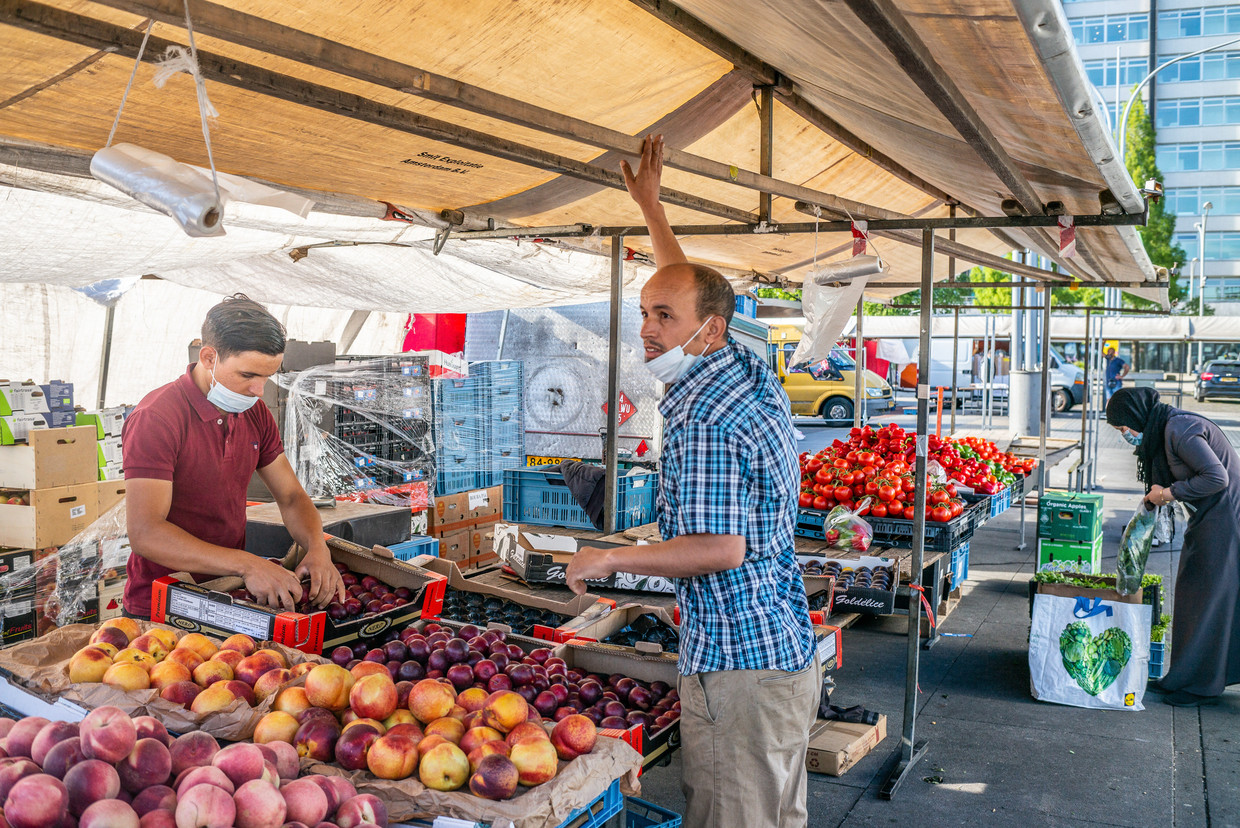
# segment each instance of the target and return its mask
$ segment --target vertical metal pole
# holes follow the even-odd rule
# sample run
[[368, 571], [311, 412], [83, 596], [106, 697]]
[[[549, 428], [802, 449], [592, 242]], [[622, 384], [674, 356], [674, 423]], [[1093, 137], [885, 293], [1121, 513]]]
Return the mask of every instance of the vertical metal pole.
[[[910, 587], [921, 586], [924, 559], [926, 511], [930, 357], [933, 287], [934, 230], [927, 229], [922, 231], [922, 255], [919, 370], [917, 388], [917, 422], [915, 472], [915, 507], [910, 574]], [[917, 760], [926, 752], [926, 743], [917, 744], [915, 740], [915, 723], [917, 708], [921, 613], [920, 593], [910, 588], [908, 602], [908, 629], [905, 697], [900, 759], [880, 791], [880, 797], [890, 800]]]
[[1082, 472], [1077, 479], [1082, 483], [1077, 488], [1081, 491], [1086, 491], [1086, 480], [1088, 475], [1089, 467], [1093, 462], [1093, 455], [1088, 437], [1088, 419], [1092, 400], [1090, 362], [1091, 364], [1091, 344], [1092, 322], [1091, 310], [1086, 307], [1085, 314], [1086, 327], [1084, 343], [1083, 376], [1084, 391], [1082, 403], [1081, 426], [1081, 459], [1080, 468]]
[[112, 347], [115, 312], [115, 301], [106, 307], [104, 337], [101, 355], [100, 373], [98, 389], [98, 408], [104, 408], [110, 367], [110, 359]]
[[[950, 433], [954, 436], [956, 429], [956, 415], [958, 404], [958, 376], [959, 370], [958, 366], [959, 334], [959, 307], [955, 307], [954, 312], [953, 355], [953, 363], [951, 393]], [[951, 233], [954, 237], [954, 228]]]
[[1041, 469], [1039, 497], [1044, 496], [1047, 485], [1048, 473], [1046, 466], [1046, 451], [1047, 437], [1052, 425], [1050, 382], [1050, 336], [1052, 287], [1047, 283], [1043, 288], [1044, 299], [1041, 329], [1041, 403], [1040, 407], [1041, 417], [1041, 426], [1039, 430], [1039, 465]]
[[623, 291], [623, 267], [624, 255], [623, 236], [612, 236], [611, 255], [611, 303], [608, 372], [608, 391], [607, 430], [604, 463], [606, 471], [605, 492], [604, 529], [610, 535], [617, 531], [618, 484], [618, 435], [620, 410], [619, 399], [620, 343]]
[[863, 374], [864, 345], [862, 325], [864, 300], [863, 296], [858, 298], [856, 310], [856, 322], [854, 338], [855, 345], [854, 350], [854, 414], [853, 423], [854, 427], [860, 427], [864, 421], [863, 407], [866, 396], [866, 385]]
[[[760, 113], [760, 147], [759, 170], [762, 175], [773, 176], [773, 125], [774, 107], [773, 88], [766, 86], [760, 89], [759, 105]], [[772, 196], [769, 192], [761, 192], [759, 202], [759, 221], [766, 223], [771, 222]]]

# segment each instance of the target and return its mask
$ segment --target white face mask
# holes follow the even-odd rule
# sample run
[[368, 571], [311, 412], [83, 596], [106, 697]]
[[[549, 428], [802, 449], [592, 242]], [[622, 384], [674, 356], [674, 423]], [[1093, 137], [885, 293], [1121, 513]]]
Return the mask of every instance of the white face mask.
[[[675, 382], [685, 375], [701, 356], [685, 353], [683, 345], [678, 345], [644, 364], [655, 378], [665, 384], [670, 384]], [[686, 345], [699, 335], [714, 317], [712, 316], [683, 344]]]
[[211, 373], [212, 384], [206, 396], [208, 401], [225, 412], [236, 413], [244, 413], [257, 402], [258, 398], [238, 393], [231, 390], [218, 383], [215, 377], [215, 367], [213, 367]]

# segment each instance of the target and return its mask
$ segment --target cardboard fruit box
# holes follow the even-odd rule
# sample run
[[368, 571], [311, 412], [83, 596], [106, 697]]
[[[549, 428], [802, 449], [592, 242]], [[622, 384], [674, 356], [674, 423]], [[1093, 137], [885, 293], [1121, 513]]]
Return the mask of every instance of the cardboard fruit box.
[[[531, 583], [566, 584], [565, 571], [577, 549], [583, 546], [599, 548], [619, 548], [621, 544], [579, 539], [569, 535], [537, 533], [517, 524], [500, 523], [495, 525], [493, 532], [494, 549], [501, 563], [522, 579]], [[616, 573], [607, 578], [588, 581], [590, 585], [601, 588], [660, 593], [674, 593], [672, 579], [626, 573]]]
[[41, 489], [0, 489], [0, 544], [5, 546], [38, 548], [60, 546], [88, 527], [98, 516], [98, 498], [95, 484], [87, 484]]
[[[890, 589], [882, 589], [852, 585], [845, 589], [840, 583], [833, 584], [833, 611], [874, 615], [893, 615], [895, 608], [896, 590], [899, 581], [898, 560], [894, 558], [864, 556], [854, 559], [835, 559], [809, 555], [797, 555], [798, 564], [819, 563], [824, 565], [834, 561], [847, 568], [869, 567], [875, 569], [882, 567], [891, 567], [893, 575]], [[807, 593], [811, 585], [807, 579]], [[816, 579], [823, 576], [810, 576]]]
[[835, 776], [841, 776], [863, 758], [874, 750], [886, 737], [886, 716], [880, 714], [876, 724], [870, 725], [832, 720], [819, 720], [812, 726], [806, 759], [806, 766], [808, 771]]
[[94, 427], [87, 426], [34, 431], [27, 443], [10, 446], [0, 446], [0, 488], [31, 489], [62, 487], [95, 482], [98, 478], [97, 445]]
[[547, 633], [560, 636], [560, 641], [575, 640], [599, 643], [600, 647], [633, 655], [639, 655], [667, 661], [674, 667], [678, 660], [678, 653], [666, 651], [658, 642], [638, 641], [632, 646], [609, 642], [605, 640], [632, 624], [634, 620], [644, 615], [652, 615], [678, 632], [680, 628], [669, 611], [661, 607], [652, 607], [634, 603], [620, 606], [592, 617], [575, 619], [557, 630], [546, 630]]
[[[406, 587], [414, 593], [410, 602], [389, 611], [342, 621], [333, 621], [323, 609], [307, 614], [276, 610], [254, 602], [233, 597], [230, 593], [244, 585], [239, 577], [216, 578], [201, 585], [184, 582], [175, 575], [155, 580], [152, 593], [152, 621], [223, 638], [239, 631], [259, 640], [271, 640], [305, 652], [318, 655], [340, 646], [380, 635], [393, 627], [403, 627], [426, 613], [436, 615], [440, 613], [447, 577], [408, 563], [397, 561], [385, 547], [366, 548], [328, 535], [327, 542], [333, 561], [345, 564], [354, 572], [373, 576], [395, 587]], [[286, 569], [296, 569], [306, 551], [295, 545], [283, 562]]]

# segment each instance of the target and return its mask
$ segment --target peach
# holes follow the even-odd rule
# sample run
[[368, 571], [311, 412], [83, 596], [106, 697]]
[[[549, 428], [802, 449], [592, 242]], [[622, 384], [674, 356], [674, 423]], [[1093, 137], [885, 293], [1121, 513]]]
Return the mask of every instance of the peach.
[[108, 654], [110, 658], [114, 659], [116, 655], [120, 650], [126, 648], [119, 648], [105, 642], [96, 642], [96, 643], [88, 645], [82, 649], [98, 649]]
[[180, 639], [176, 646], [180, 649], [190, 650], [204, 660], [210, 659], [219, 649], [211, 639], [201, 633], [189, 633]]
[[425, 735], [440, 735], [454, 744], [459, 744], [465, 732], [464, 724], [456, 719], [449, 717], [444, 717], [428, 723], [424, 729]]
[[172, 738], [163, 723], [151, 716], [141, 716], [134, 719], [137, 739], [154, 738], [169, 747], [172, 743]]
[[379, 778], [393, 780], [405, 779], [412, 775], [419, 762], [417, 743], [410, 737], [397, 734], [392, 736], [383, 736], [374, 741], [366, 755], [366, 764], [371, 774]]
[[347, 731], [350, 727], [360, 725], [365, 725], [373, 728], [381, 735], [385, 733], [386, 729], [381, 722], [374, 719], [357, 717], [353, 719], [344, 725], [342, 732]]
[[232, 794], [211, 784], [201, 784], [190, 788], [179, 796], [175, 815], [178, 828], [231, 828], [235, 823], [237, 813]]
[[280, 828], [284, 824], [287, 808], [284, 798], [276, 787], [270, 783], [260, 779], [246, 782], [233, 794], [237, 813], [236, 828]]
[[140, 817], [153, 810], [165, 810], [171, 812], [175, 810], [177, 798], [174, 790], [166, 785], [155, 785], [137, 794], [131, 803], [136, 813]]
[[431, 735], [422, 737], [418, 742], [419, 756], [424, 756], [433, 748], [441, 744], [453, 744], [440, 735]]
[[170, 751], [162, 741], [152, 738], [145, 738], [137, 741], [131, 754], [117, 766], [117, 770], [120, 776], [122, 788], [132, 794], [136, 794], [152, 786], [166, 784], [171, 773], [172, 763]]
[[385, 719], [395, 712], [397, 704], [397, 691], [390, 677], [386, 673], [382, 675], [366, 676], [356, 681], [350, 692], [349, 703], [352, 710], [360, 716], [377, 720]]
[[231, 636], [223, 641], [219, 646], [219, 650], [233, 650], [239, 652], [243, 657], [251, 655], [258, 649], [255, 640], [247, 635], [238, 633]]
[[379, 675], [386, 676], [390, 679], [391, 675], [385, 666], [376, 662], [366, 661], [361, 661], [350, 670], [356, 681], [368, 675]]
[[226, 682], [217, 682], [202, 690], [193, 700], [190, 707], [191, 712], [203, 715], [214, 712], [227, 709], [235, 705], [238, 700], [229, 689]]
[[420, 722], [427, 723], [448, 715], [455, 705], [455, 691], [451, 686], [432, 679], [424, 679], [415, 684], [409, 695], [409, 709]]
[[288, 669], [279, 668], [265, 673], [252, 685], [256, 699], [261, 702], [277, 692], [294, 677]]
[[478, 710], [467, 714], [462, 721], [467, 731], [476, 727], [486, 726], [484, 714], [482, 710]]
[[104, 674], [102, 683], [111, 686], [127, 691], [145, 690], [150, 688], [150, 677], [143, 665], [133, 662], [117, 662]]
[[277, 650], [269, 648], [264, 648], [256, 651], [255, 655], [263, 654], [272, 658], [277, 662], [279, 668], [286, 669], [290, 667], [287, 659], [284, 654]]
[[129, 648], [131, 639], [121, 629], [114, 627], [101, 627], [92, 633], [88, 640], [88, 644], [106, 643], [117, 649], [117, 651]]
[[66, 818], [68, 811], [68, 794], [64, 784], [58, 779], [46, 774], [35, 774], [19, 779], [9, 792], [4, 804], [4, 816], [10, 828], [46, 828], [56, 825]]
[[491, 800], [505, 800], [511, 798], [516, 792], [520, 778], [519, 770], [508, 757], [492, 753], [481, 758], [469, 779], [469, 790], [476, 796]]
[[483, 726], [474, 728], [465, 732], [458, 743], [467, 756], [484, 743], [490, 741], [503, 740], [504, 736], [495, 729]]
[[192, 680], [192, 671], [182, 664], [172, 661], [164, 661], [152, 667], [149, 676], [150, 686], [156, 690], [161, 691], [168, 686], [180, 682]]
[[283, 669], [281, 663], [271, 656], [271, 651], [261, 650], [252, 655], [244, 658], [234, 668], [235, 677], [239, 680], [243, 681], [252, 686], [266, 673], [275, 670]]
[[140, 828], [177, 828], [174, 810], [168, 810], [158, 809], [149, 812], [141, 817], [140, 822]]
[[157, 663], [156, 659], [150, 654], [135, 648], [131, 647], [119, 651], [113, 659], [115, 664], [126, 663], [136, 663], [142, 665], [148, 673], [153, 666]]
[[163, 688], [160, 692], [161, 698], [173, 703], [181, 705], [187, 709], [191, 708], [193, 702], [202, 689], [199, 685], [191, 681], [182, 681]]
[[69, 769], [64, 776], [64, 785], [67, 792], [69, 812], [76, 816], [81, 814], [94, 801], [116, 798], [121, 789], [121, 782], [117, 771], [111, 764], [95, 759], [87, 759]]
[[386, 806], [378, 797], [370, 794], [362, 794], [350, 798], [342, 803], [336, 813], [335, 819], [339, 828], [358, 828], [362, 826], [387, 826], [389, 821]]
[[58, 743], [49, 750], [44, 761], [43, 770], [47, 773], [63, 780], [68, 770], [86, 759], [81, 748], [81, 741], [79, 737], [71, 737]]
[[113, 660], [104, 650], [93, 647], [88, 647], [77, 652], [70, 660], [68, 667], [69, 680], [73, 683], [97, 683], [102, 681], [104, 675], [113, 664]]
[[484, 719], [487, 725], [506, 734], [518, 725], [528, 720], [529, 705], [522, 696], [512, 691], [498, 691], [489, 695], [483, 707]]
[[477, 687], [470, 687], [460, 692], [456, 699], [456, 704], [462, 707], [468, 712], [474, 712], [482, 709], [489, 695], [485, 689]]
[[82, 751], [87, 758], [100, 760], [114, 765], [119, 763], [131, 753], [137, 741], [136, 726], [125, 712], [114, 706], [103, 706], [92, 711], [85, 716], [80, 724], [80, 735]]
[[222, 749], [212, 758], [212, 765], [223, 772], [237, 788], [246, 782], [261, 778], [263, 774], [265, 759], [261, 750], [253, 744], [238, 742]]
[[[298, 778], [300, 759], [296, 750], [291, 744], [283, 742], [272, 742], [260, 746], [265, 755], [269, 752], [274, 754], [274, 763], [280, 780], [288, 780]], [[268, 761], [273, 761], [269, 755]]]
[[219, 768], [212, 766], [190, 768], [177, 777], [173, 786], [177, 792], [178, 800], [184, 796], [188, 790], [196, 786], [209, 785], [217, 787], [225, 791], [231, 796], [235, 791], [235, 786]]
[[448, 717], [453, 718], [464, 723], [465, 718], [469, 715], [469, 711], [460, 705], [454, 704], [448, 713]]
[[306, 710], [312, 707], [306, 694], [304, 687], [286, 687], [278, 692], [273, 703], [273, 710], [282, 711], [298, 716]]
[[159, 627], [153, 627], [145, 633], [160, 641], [163, 644], [165, 651], [170, 651], [178, 645], [178, 634], [171, 630]]
[[101, 628], [114, 627], [123, 631], [126, 635], [128, 641], [131, 641], [143, 633], [138, 623], [135, 619], [122, 616], [106, 620], [100, 624]]
[[46, 756], [55, 745], [66, 739], [79, 736], [79, 724], [59, 721], [50, 722], [42, 728], [31, 743], [30, 758], [37, 764], [42, 767], [46, 760]]
[[234, 673], [232, 668], [222, 661], [211, 660], [202, 663], [192, 672], [193, 680], [200, 686], [205, 688], [217, 682], [228, 681], [234, 679]]
[[326, 819], [328, 804], [327, 796], [313, 780], [303, 778], [290, 782], [282, 787], [280, 791], [286, 803], [286, 819], [290, 822], [301, 822], [309, 826], [316, 826]]
[[470, 767], [468, 759], [458, 746], [449, 742], [444, 742], [433, 747], [422, 757], [418, 767], [419, 778], [425, 786], [433, 790], [442, 791], [457, 790], [465, 784], [470, 774]]
[[170, 748], [172, 763], [172, 775], [178, 776], [188, 769], [203, 766], [211, 766], [213, 757], [221, 750], [214, 736], [202, 731], [191, 731], [175, 738]]
[[307, 698], [311, 705], [334, 711], [344, 710], [349, 704], [349, 695], [355, 682], [355, 677], [342, 667], [334, 664], [319, 664], [305, 676], [305, 689]]
[[317, 774], [306, 777], [317, 783], [328, 799], [328, 816], [335, 814], [341, 805], [357, 795], [356, 789], [351, 782], [339, 776], [326, 776]]
[[337, 764], [349, 771], [365, 769], [367, 765], [367, 755], [373, 744], [380, 738], [381, 734], [376, 728], [368, 724], [363, 724], [346, 728], [337, 740], [334, 749], [334, 756]]
[[33, 743], [43, 728], [50, 723], [46, 718], [34, 716], [23, 719], [15, 723], [5, 739], [5, 749], [9, 756], [24, 757], [30, 757]]
[[301, 724], [294, 739], [294, 744], [300, 756], [326, 762], [333, 758], [336, 742], [341, 734], [340, 726], [333, 719], [321, 717], [311, 717]]
[[509, 758], [519, 771], [519, 780], [521, 785], [529, 787], [544, 783], [555, 776], [558, 766], [558, 759], [556, 750], [549, 740], [529, 739], [512, 744], [509, 754]]
[[290, 671], [293, 677], [296, 678], [306, 674], [316, 665], [314, 662], [304, 661], [290, 668]]
[[157, 662], [163, 660], [173, 647], [166, 644], [164, 640], [153, 632], [149, 632], [134, 638], [129, 647], [148, 654]]
[[531, 739], [538, 739], [546, 741], [550, 741], [550, 737], [546, 730], [542, 725], [527, 721], [519, 725], [509, 732], [504, 740], [511, 746], [516, 744], [521, 741], [525, 741]]
[[131, 805], [116, 799], [105, 799], [91, 804], [81, 815], [78, 822], [79, 828], [140, 828], [140, 817]]
[[205, 661], [197, 652], [183, 647], [177, 647], [168, 654], [164, 663], [177, 663], [182, 665], [192, 673], [197, 667]]
[[292, 744], [300, 725], [296, 718], [291, 714], [281, 711], [273, 711], [264, 715], [257, 724], [252, 738], [256, 744], [263, 744], [276, 741]]
[[424, 738], [424, 733], [420, 725], [415, 722], [397, 724], [388, 729], [384, 733], [394, 733], [408, 735], [412, 736], [415, 740], [420, 741]]
[[236, 679], [227, 681], [221, 683], [234, 697], [245, 701], [248, 705], [252, 707], [256, 705], [257, 701], [251, 686]]
[[496, 754], [508, 757], [509, 746], [503, 741], [495, 740], [483, 744], [477, 747], [468, 754], [471, 770], [476, 770], [482, 758], [489, 755]]
[[20, 780], [28, 776], [36, 775], [40, 773], [39, 767], [29, 759], [17, 758], [15, 759], [7, 760], [5, 764], [0, 764], [0, 797], [7, 797], [13, 786]]
[[245, 657], [241, 652], [231, 649], [221, 649], [208, 660], [213, 661], [222, 662], [228, 665], [233, 670]]
[[382, 721], [385, 731], [399, 724], [415, 723], [416, 719], [408, 709], [398, 708], [389, 716]]
[[339, 712], [337, 717], [339, 722], [343, 725], [347, 725], [363, 718], [356, 713], [351, 709], [346, 709]]

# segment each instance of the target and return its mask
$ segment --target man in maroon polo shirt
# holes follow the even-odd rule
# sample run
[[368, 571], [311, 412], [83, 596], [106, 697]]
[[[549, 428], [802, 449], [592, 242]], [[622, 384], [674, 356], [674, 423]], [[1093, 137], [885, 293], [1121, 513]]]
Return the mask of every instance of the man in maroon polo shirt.
[[[285, 456], [275, 421], [266, 405], [256, 405], [269, 378], [280, 369], [285, 347], [285, 329], [264, 307], [238, 293], [210, 309], [204, 322], [200, 357], [181, 378], [148, 394], [128, 417], [123, 428], [128, 530], [132, 550], [124, 596], [125, 613], [150, 618], [152, 581], [175, 571], [191, 572], [198, 581], [226, 575], [242, 576], [250, 593], [267, 605], [292, 610], [302, 595], [301, 579], [310, 579], [310, 600], [320, 606], [345, 597], [345, 589], [325, 544], [320, 517]], [[291, 536], [309, 552], [294, 574], [278, 563], [245, 551], [246, 489], [255, 470], [272, 493]]]

